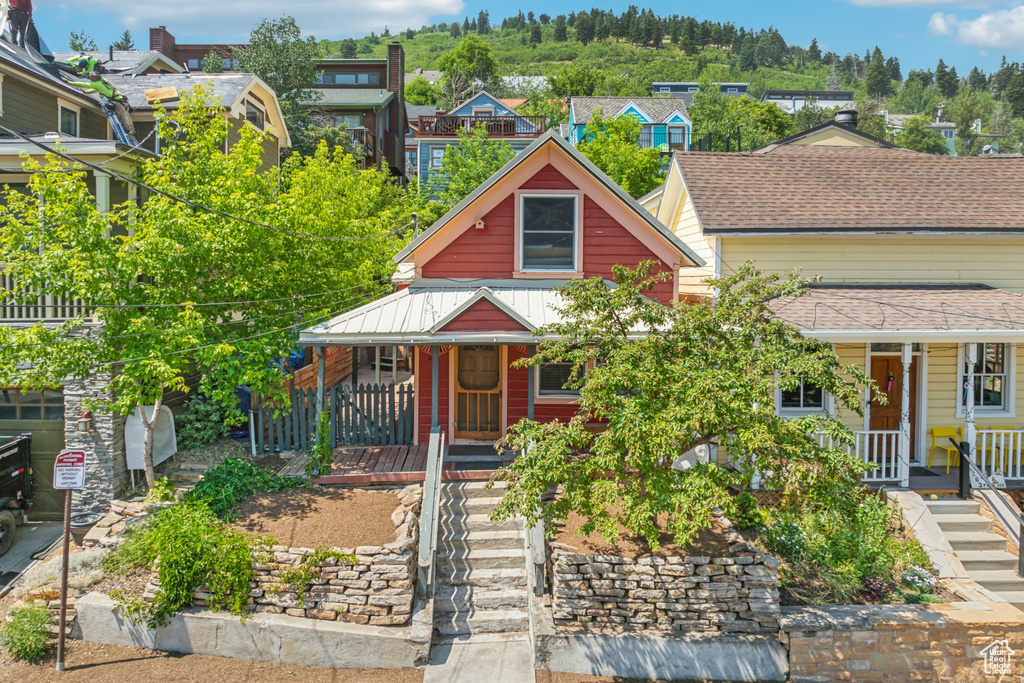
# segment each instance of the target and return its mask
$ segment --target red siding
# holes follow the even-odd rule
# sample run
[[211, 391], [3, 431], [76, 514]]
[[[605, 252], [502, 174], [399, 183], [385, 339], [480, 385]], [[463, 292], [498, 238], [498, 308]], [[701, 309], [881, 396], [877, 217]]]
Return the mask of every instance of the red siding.
[[[635, 266], [646, 260], [654, 260], [659, 264], [653, 271], [672, 273], [672, 269], [662, 261], [643, 244], [589, 197], [584, 197], [583, 241], [585, 276], [612, 278], [612, 265]], [[665, 303], [671, 302], [675, 287], [671, 277], [667, 280], [658, 283], [649, 296]]]
[[552, 165], [548, 164], [527, 181], [521, 185], [521, 189], [571, 190], [579, 189]]
[[527, 355], [526, 347], [510, 346], [507, 352], [509, 366], [507, 372], [507, 423], [510, 427], [528, 415], [528, 369], [512, 367], [513, 362]]
[[514, 250], [514, 195], [510, 195], [483, 217], [486, 227], [481, 231], [472, 226], [454, 240], [422, 267], [423, 277], [473, 278], [512, 278]]
[[442, 329], [442, 331], [488, 331], [493, 330], [521, 332], [526, 329], [489, 301], [482, 300], [474, 304], [461, 315]]
[[535, 404], [535, 421], [539, 423], [545, 423], [554, 421], [567, 422], [578, 414], [576, 403], [543, 403], [541, 404]]
[[[428, 444], [431, 426], [431, 408], [433, 403], [432, 390], [432, 347], [419, 347], [419, 353], [416, 366], [418, 391], [416, 397], [419, 423], [417, 428], [418, 440], [419, 444]], [[439, 361], [439, 388], [438, 411], [439, 422], [445, 430], [449, 422], [449, 361], [451, 352], [440, 354]]]

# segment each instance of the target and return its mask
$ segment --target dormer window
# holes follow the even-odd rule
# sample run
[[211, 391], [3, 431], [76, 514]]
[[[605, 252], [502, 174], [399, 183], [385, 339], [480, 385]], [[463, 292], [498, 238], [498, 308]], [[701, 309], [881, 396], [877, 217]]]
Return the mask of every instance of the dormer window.
[[245, 117], [248, 122], [259, 130], [263, 130], [265, 126], [265, 115], [262, 109], [261, 109], [252, 102], [246, 101], [246, 113]]
[[539, 195], [521, 195], [520, 218], [520, 258], [522, 271], [576, 272], [577, 268], [577, 207], [578, 197], [574, 195], [543, 194]]

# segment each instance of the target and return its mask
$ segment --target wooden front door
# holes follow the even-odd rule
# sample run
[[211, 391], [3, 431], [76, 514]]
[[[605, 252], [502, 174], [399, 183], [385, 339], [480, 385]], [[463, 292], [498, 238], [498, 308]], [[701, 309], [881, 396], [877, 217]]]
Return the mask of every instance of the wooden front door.
[[[901, 419], [903, 383], [903, 365], [899, 356], [871, 356], [871, 377], [877, 388], [872, 394], [870, 409], [869, 430], [899, 430]], [[913, 356], [910, 370], [910, 398], [909, 405], [911, 454], [914, 452], [916, 424], [917, 390], [917, 376], [918, 358]], [[887, 397], [887, 404], [882, 406], [877, 397], [881, 394]]]
[[496, 345], [456, 346], [457, 363], [456, 368], [456, 415], [455, 438], [496, 440], [501, 437], [501, 378], [500, 348]]

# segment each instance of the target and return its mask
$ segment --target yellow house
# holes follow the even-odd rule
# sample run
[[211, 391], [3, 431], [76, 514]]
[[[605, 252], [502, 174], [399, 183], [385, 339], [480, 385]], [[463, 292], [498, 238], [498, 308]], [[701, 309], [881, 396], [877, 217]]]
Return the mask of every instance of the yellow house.
[[928, 487], [928, 477], [945, 474], [950, 433], [971, 443], [976, 463], [1011, 480], [1024, 480], [1024, 380], [1017, 367], [1018, 348], [1024, 341], [1024, 157], [939, 157], [895, 148], [841, 123], [829, 123], [802, 136], [747, 153], [677, 152], [663, 187], [640, 202], [708, 264], [680, 272], [681, 296], [712, 296], [703, 278], [729, 275], [750, 260], [762, 271], [821, 277], [808, 296], [775, 302], [775, 314], [812, 336], [831, 342], [842, 359], [866, 369], [889, 401], [884, 406], [873, 396], [863, 396], [864, 417], [838, 409], [812, 385], [776, 396], [777, 409], [783, 416], [833, 410], [856, 432], [856, 452], [878, 466], [865, 479], [909, 486], [912, 467], [916, 486]]

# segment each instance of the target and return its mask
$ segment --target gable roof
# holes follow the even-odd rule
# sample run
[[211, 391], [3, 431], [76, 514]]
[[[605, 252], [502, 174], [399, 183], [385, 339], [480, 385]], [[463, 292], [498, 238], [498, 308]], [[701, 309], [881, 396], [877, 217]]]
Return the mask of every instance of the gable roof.
[[701, 266], [706, 263], [670, 230], [656, 219], [634, 199], [554, 130], [548, 130], [464, 198], [395, 256], [394, 261], [400, 262], [429, 240], [475, 201], [499, 182], [516, 167], [523, 163], [546, 145], [554, 145], [566, 154], [635, 214], [648, 226], [656, 232], [678, 252], [694, 264]]
[[677, 111], [689, 120], [688, 111], [685, 102], [681, 102], [679, 98], [661, 97], [571, 97], [571, 106], [573, 113], [573, 123], [580, 124], [588, 123], [597, 109], [601, 109], [605, 118], [616, 116], [631, 104], [641, 111], [653, 122], [658, 123], [667, 122]]
[[532, 333], [537, 327], [521, 313], [517, 311], [511, 303], [499, 298], [490, 287], [481, 287], [469, 298], [454, 308], [431, 326], [431, 332], [435, 333], [444, 329], [477, 304], [481, 302], [487, 302], [525, 330]]
[[0, 39], [0, 64], [11, 69], [32, 80], [35, 85], [53, 91], [59, 92], [62, 97], [82, 103], [87, 103], [99, 110], [99, 101], [75, 87], [70, 85], [60, 77], [61, 71], [57, 64], [49, 62], [39, 53], [34, 50], [29, 50]]
[[[163, 69], [175, 73], [184, 73], [186, 69], [158, 51], [152, 50], [114, 50], [112, 60], [110, 51], [87, 51], [83, 54], [91, 56], [97, 60], [109, 74], [126, 73], [143, 74], [149, 68]], [[80, 52], [57, 52], [53, 54], [56, 62], [62, 63], [83, 53]]]
[[781, 139], [755, 151], [769, 151], [776, 146], [790, 144], [828, 130], [833, 129], [848, 135], [852, 135], [878, 147], [891, 148], [898, 148], [897, 145], [859, 130], [856, 126], [838, 122], [833, 119]]
[[674, 161], [705, 233], [763, 234], [802, 232], [1024, 232], [1024, 157], [944, 157], [895, 148], [778, 145], [746, 153], [677, 152]]
[[483, 106], [490, 105], [494, 107], [496, 115], [517, 115], [517, 112], [498, 98], [485, 91], [480, 92], [454, 107], [447, 113], [450, 115], [472, 115], [472, 106]]

